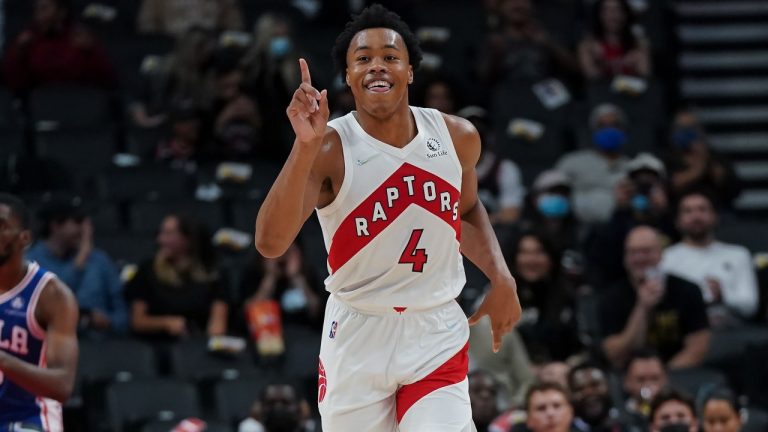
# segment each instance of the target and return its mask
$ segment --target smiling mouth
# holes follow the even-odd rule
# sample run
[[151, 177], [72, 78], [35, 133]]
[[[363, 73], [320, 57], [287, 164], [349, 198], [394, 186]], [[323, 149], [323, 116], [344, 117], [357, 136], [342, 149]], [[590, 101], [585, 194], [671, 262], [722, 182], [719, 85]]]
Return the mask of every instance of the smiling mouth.
[[386, 81], [382, 80], [375, 80], [365, 85], [366, 90], [376, 93], [385, 93], [391, 90], [393, 86], [392, 84]]

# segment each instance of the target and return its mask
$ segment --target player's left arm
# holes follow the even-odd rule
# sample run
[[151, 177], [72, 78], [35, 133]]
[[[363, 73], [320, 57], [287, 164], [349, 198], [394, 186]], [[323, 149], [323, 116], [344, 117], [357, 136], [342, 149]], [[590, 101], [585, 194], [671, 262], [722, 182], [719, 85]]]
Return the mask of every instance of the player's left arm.
[[20, 387], [37, 396], [56, 400], [62, 403], [68, 399], [73, 389], [78, 356], [78, 349], [76, 333], [78, 318], [78, 307], [74, 296], [68, 288], [56, 279], [52, 279], [41, 293], [35, 313], [40, 324], [46, 332], [45, 368], [26, 362], [4, 352], [0, 352], [0, 370], [6, 379], [10, 379]]
[[469, 121], [455, 116], [444, 115], [445, 120], [462, 168], [462, 182], [459, 209], [462, 221], [461, 248], [462, 254], [475, 264], [490, 279], [491, 287], [482, 304], [469, 320], [470, 326], [487, 314], [491, 321], [491, 329], [493, 336], [493, 348], [495, 352], [500, 348], [503, 335], [511, 330], [516, 322], [520, 319], [521, 311], [516, 284], [507, 266], [485, 208], [478, 197], [478, 182], [475, 168], [480, 156], [481, 147], [479, 133]]

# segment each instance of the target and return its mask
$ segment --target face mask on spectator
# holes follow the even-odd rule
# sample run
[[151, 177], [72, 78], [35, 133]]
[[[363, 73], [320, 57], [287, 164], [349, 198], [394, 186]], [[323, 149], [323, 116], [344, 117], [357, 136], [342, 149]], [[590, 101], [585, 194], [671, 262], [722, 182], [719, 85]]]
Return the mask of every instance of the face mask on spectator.
[[674, 424], [669, 424], [664, 426], [659, 429], [660, 432], [688, 432], [690, 429], [690, 425], [687, 423], [672, 423]]
[[264, 414], [264, 419], [263, 423], [267, 431], [272, 432], [294, 432], [298, 429], [299, 423], [296, 410], [292, 410], [279, 407], [271, 409]]
[[593, 132], [593, 143], [600, 149], [607, 152], [614, 152], [619, 150], [625, 143], [627, 139], [625, 132], [615, 127], [604, 127]]
[[561, 218], [567, 215], [570, 211], [570, 204], [568, 199], [562, 195], [554, 194], [542, 194], [537, 201], [537, 208], [544, 216], [552, 218]]
[[637, 194], [632, 198], [631, 203], [632, 208], [636, 211], [640, 212], [644, 212], [648, 210], [650, 206], [649, 198], [645, 195], [641, 194]]
[[693, 143], [701, 138], [699, 131], [693, 128], [678, 128], [673, 134], [673, 142], [675, 147], [683, 151], [686, 151], [690, 149]]
[[279, 36], [274, 38], [270, 42], [270, 52], [273, 57], [278, 58], [282, 58], [288, 53], [291, 48], [291, 42], [289, 38], [284, 36]]
[[282, 296], [281, 300], [281, 304], [284, 311], [289, 312], [295, 312], [303, 309], [307, 306], [307, 301], [306, 297], [304, 293], [300, 287], [294, 287], [285, 291]]

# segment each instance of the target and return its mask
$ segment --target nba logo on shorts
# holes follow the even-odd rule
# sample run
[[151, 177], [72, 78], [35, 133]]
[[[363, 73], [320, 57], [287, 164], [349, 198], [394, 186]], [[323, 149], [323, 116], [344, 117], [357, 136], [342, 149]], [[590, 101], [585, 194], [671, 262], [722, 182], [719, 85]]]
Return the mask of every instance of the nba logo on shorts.
[[338, 325], [337, 321], [333, 321], [331, 325], [331, 328], [329, 333], [329, 337], [330, 339], [334, 339], [335, 338]]

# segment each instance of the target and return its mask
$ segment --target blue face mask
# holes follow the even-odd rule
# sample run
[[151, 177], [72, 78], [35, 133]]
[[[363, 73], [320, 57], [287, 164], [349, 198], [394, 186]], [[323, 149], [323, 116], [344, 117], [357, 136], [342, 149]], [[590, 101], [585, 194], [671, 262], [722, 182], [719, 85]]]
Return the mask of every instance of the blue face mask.
[[593, 134], [593, 143], [602, 150], [608, 152], [613, 152], [617, 151], [625, 144], [627, 137], [625, 132], [615, 127], [605, 127], [595, 131]]
[[270, 52], [273, 57], [277, 58], [281, 58], [289, 52], [291, 48], [291, 42], [289, 38], [284, 36], [274, 37], [270, 42]]
[[646, 195], [638, 194], [632, 198], [631, 203], [632, 208], [636, 211], [640, 212], [644, 212], [648, 210], [650, 206], [649, 198]]
[[675, 147], [683, 151], [686, 151], [690, 149], [693, 143], [701, 138], [699, 131], [693, 128], [680, 128], [675, 130], [672, 137], [672, 140]]
[[562, 218], [569, 214], [570, 210], [570, 203], [568, 199], [562, 195], [552, 194], [542, 194], [537, 201], [537, 207], [540, 213], [546, 217], [555, 218]]

